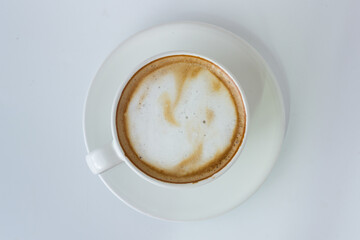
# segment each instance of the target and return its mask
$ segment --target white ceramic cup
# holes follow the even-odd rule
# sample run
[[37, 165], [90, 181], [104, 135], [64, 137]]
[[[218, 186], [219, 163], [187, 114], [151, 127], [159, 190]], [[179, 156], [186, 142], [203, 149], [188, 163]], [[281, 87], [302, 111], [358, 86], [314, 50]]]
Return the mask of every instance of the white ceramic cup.
[[[113, 101], [111, 113], [111, 123], [112, 141], [106, 145], [90, 152], [86, 157], [87, 163], [91, 171], [95, 174], [100, 174], [122, 163], [124, 163], [141, 177], [148, 181], [157, 185], [168, 187], [181, 187], [198, 186], [210, 182], [217, 178], [230, 168], [238, 158], [243, 148], [244, 148], [247, 137], [249, 121], [249, 114], [248, 105], [243, 90], [234, 76], [225, 68], [213, 60], [201, 55], [187, 52], [168, 52], [166, 53], [160, 54], [147, 59], [138, 65], [126, 80], [123, 81]], [[131, 162], [126, 156], [119, 142], [116, 129], [116, 112], [118, 103], [122, 93], [127, 83], [136, 72], [148, 63], [167, 56], [173, 56], [175, 55], [187, 55], [199, 57], [209, 61], [213, 63], [226, 72], [231, 77], [241, 94], [245, 109], [246, 115], [246, 123], [244, 137], [241, 145], [234, 156], [226, 166], [219, 171], [205, 179], [191, 183], [174, 183], [164, 182], [154, 178], [144, 173]]]

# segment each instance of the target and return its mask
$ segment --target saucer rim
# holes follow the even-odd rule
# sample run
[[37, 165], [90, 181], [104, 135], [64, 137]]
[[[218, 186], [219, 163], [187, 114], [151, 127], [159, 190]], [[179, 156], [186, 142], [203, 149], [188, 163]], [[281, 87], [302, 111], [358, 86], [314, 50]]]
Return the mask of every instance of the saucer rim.
[[[138, 212], [145, 215], [156, 219], [177, 222], [187, 222], [204, 220], [222, 215], [232, 210], [249, 199], [263, 184], [268, 177], [281, 151], [285, 136], [287, 123], [285, 108], [284, 97], [278, 81], [269, 65], [262, 55], [248, 42], [239, 36], [230, 31], [219, 26], [203, 22], [195, 21], [174, 21], [176, 22], [171, 22], [154, 26], [140, 31], [132, 35], [123, 41], [114, 48], [99, 67], [90, 84], [86, 92], [86, 97], [83, 109], [83, 131], [87, 153], [90, 151], [89, 145], [87, 140], [88, 136], [86, 130], [86, 114], [88, 107], [88, 101], [90, 94], [89, 94], [97, 77], [103, 66], [107, 64], [115, 53], [124, 45], [147, 32], [149, 32], [161, 28], [179, 25], [196, 25], [205, 27], [215, 29], [225, 35], [231, 36], [245, 45], [254, 53], [264, 66], [270, 76], [276, 91], [280, 105], [281, 112], [277, 112], [281, 119], [281, 139], [279, 142], [279, 146], [276, 152], [272, 158], [272, 163], [267, 172], [263, 176], [257, 187], [253, 189], [250, 194], [241, 201], [235, 204], [223, 211], [213, 214], [209, 214], [203, 217], [200, 217], [188, 219], [176, 219], [157, 216], [142, 210], [132, 205], [130, 200], [123, 196], [119, 196], [104, 178], [101, 174], [98, 175], [101, 180], [110, 191], [119, 199], [128, 206]], [[119, 165], [125, 164], [124, 162]]]

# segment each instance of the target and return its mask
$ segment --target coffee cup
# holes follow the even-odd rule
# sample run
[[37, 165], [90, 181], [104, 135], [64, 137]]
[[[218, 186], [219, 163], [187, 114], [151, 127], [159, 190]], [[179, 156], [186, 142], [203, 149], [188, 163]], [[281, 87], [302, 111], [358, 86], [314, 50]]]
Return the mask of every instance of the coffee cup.
[[106, 145], [90, 152], [86, 157], [87, 164], [94, 174], [100, 174], [120, 164], [124, 163], [143, 179], [158, 185], [168, 187], [175, 187], [198, 186], [212, 181], [220, 176], [230, 168], [238, 158], [245, 145], [249, 122], [249, 114], [248, 107], [244, 93], [237, 79], [221, 65], [208, 57], [193, 53], [185, 52], [168, 52], [147, 59], [139, 65], [121, 85], [114, 100], [111, 112], [111, 122], [112, 140]]

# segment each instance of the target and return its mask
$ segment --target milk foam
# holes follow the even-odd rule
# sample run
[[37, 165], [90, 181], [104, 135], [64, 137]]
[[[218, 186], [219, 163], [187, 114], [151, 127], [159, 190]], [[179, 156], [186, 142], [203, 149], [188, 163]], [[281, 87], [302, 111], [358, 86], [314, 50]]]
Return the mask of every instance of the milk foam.
[[[128, 137], [133, 149], [142, 161], [158, 169], [171, 173], [176, 172], [182, 176], [194, 171], [206, 165], [225, 150], [231, 144], [238, 119], [236, 108], [230, 92], [221, 81], [206, 68], [193, 69], [185, 75], [179, 77], [175, 69], [188, 69], [185, 63], [177, 63], [168, 67], [164, 67], [153, 72], [140, 82], [130, 100], [125, 115]], [[180, 66], [172, 66], [177, 64]]]

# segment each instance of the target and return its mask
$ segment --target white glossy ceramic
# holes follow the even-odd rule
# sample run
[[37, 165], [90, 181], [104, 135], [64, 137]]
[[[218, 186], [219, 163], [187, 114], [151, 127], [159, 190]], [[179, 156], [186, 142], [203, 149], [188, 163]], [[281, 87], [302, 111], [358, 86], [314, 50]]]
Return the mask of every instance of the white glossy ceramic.
[[143, 60], [164, 52], [177, 51], [189, 52], [207, 57], [229, 70], [242, 87], [246, 95], [251, 117], [251, 125], [249, 126], [246, 146], [237, 160], [228, 171], [216, 180], [196, 188], [187, 188], [175, 189], [158, 186], [140, 177], [125, 164], [120, 164], [99, 175], [102, 180], [109, 189], [126, 204], [143, 213], [157, 218], [182, 221], [203, 219], [221, 214], [237, 206], [251, 196], [265, 180], [274, 164], [279, 153], [285, 132], [285, 115], [283, 102], [279, 88], [273, 74], [261, 56], [247, 43], [239, 37], [221, 28], [208, 24], [192, 22], [179, 22], [159, 26], [143, 31], [133, 36], [120, 45], [109, 57], [101, 67], [91, 85], [87, 97], [84, 116], [84, 130], [86, 146], [89, 152], [108, 144], [113, 139], [110, 122], [113, 99], [122, 83], [136, 67]]
[[[109, 124], [111, 124], [112, 139], [108, 144], [89, 152], [86, 158], [87, 163], [91, 171], [95, 174], [100, 174], [124, 162], [136, 173], [141, 177], [150, 182], [165, 187], [196, 187], [215, 180], [228, 170], [238, 158], [245, 145], [247, 136], [247, 131], [249, 124], [249, 115], [248, 106], [245, 95], [239, 83], [233, 75], [223, 66], [208, 58], [208, 57], [197, 54], [186, 52], [171, 51], [171, 52], [162, 53], [145, 60], [138, 64], [136, 68], [132, 70], [131, 74], [121, 83], [115, 96], [112, 105], [111, 118]], [[147, 64], [157, 59], [169, 56], [174, 56], [176, 55], [188, 55], [202, 58], [212, 62], [219, 67], [231, 77], [241, 94], [244, 105], [244, 109], [246, 114], [244, 137], [242, 143], [234, 156], [226, 166], [211, 176], [203, 180], [191, 183], [177, 184], [165, 182], [155, 179], [144, 173], [133, 164], [126, 156], [119, 142], [116, 127], [116, 111], [119, 100], [124, 89], [130, 78], [140, 69]]]

